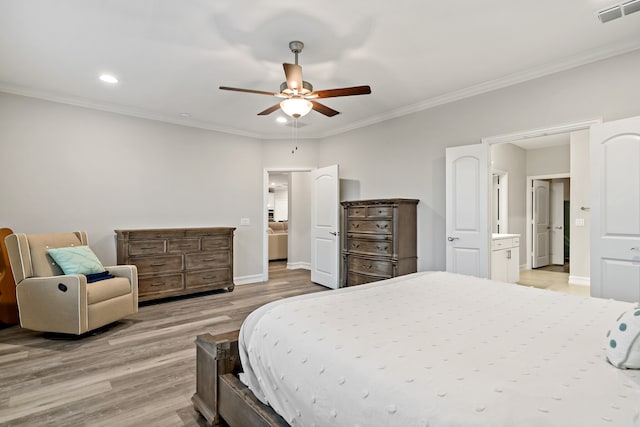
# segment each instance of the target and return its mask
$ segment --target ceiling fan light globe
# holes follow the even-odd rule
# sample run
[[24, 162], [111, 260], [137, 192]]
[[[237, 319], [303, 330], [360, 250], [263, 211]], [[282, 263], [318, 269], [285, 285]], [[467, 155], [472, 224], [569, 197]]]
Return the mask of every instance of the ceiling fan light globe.
[[305, 99], [301, 98], [292, 98], [282, 101], [280, 104], [281, 109], [288, 115], [292, 117], [297, 118], [304, 116], [310, 112], [313, 106], [311, 102]]

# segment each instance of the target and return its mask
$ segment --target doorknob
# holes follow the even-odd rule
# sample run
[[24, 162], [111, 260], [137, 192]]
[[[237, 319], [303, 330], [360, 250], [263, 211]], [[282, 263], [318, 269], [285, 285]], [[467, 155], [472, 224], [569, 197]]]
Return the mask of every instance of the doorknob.
[[330, 232], [328, 233], [334, 236], [336, 236], [339, 234], [336, 232]]
[[562, 229], [564, 227], [560, 226], [557, 226], [554, 228], [558, 229]]
[[448, 237], [447, 240], [451, 242], [452, 242], [459, 239], [459, 237]]

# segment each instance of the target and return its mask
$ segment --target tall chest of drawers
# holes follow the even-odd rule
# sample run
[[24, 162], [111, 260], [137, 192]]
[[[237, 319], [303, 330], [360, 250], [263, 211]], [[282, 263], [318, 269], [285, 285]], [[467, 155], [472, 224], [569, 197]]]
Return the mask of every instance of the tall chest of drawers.
[[233, 278], [233, 235], [235, 228], [217, 227], [211, 228], [146, 229], [132, 230], [115, 230], [117, 237], [117, 264], [134, 264], [138, 267], [139, 300], [144, 301], [225, 288], [232, 292], [234, 287]]
[[418, 199], [377, 199], [373, 200], [345, 201], [341, 203], [343, 210], [342, 256], [343, 260], [342, 275], [342, 286], [353, 286], [412, 273], [417, 271], [417, 237], [416, 232]]

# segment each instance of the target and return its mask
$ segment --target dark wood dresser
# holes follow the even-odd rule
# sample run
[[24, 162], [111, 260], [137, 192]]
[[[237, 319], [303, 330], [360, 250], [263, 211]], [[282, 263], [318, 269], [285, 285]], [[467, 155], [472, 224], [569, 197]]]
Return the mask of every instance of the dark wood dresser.
[[138, 280], [139, 300], [143, 301], [225, 288], [232, 292], [234, 287], [233, 278], [233, 235], [235, 228], [216, 227], [211, 228], [146, 229], [132, 230], [115, 230], [117, 237], [117, 264], [135, 264], [138, 269]]
[[373, 200], [345, 201], [340, 203], [343, 207], [342, 250], [343, 259], [342, 278], [342, 286], [353, 286], [412, 273], [417, 271], [417, 206], [419, 199], [377, 199]]

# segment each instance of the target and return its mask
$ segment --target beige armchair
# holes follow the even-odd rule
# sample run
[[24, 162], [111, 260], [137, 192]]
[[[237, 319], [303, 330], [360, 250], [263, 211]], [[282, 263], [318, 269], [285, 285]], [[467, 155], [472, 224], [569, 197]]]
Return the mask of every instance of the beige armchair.
[[88, 245], [86, 232], [79, 231], [70, 233], [30, 234], [15, 233], [6, 237], [6, 247], [15, 281], [20, 323], [23, 328], [39, 331], [79, 335], [113, 322], [138, 311], [138, 280], [136, 267], [125, 265], [105, 267], [114, 278], [88, 283], [85, 275], [77, 274], [64, 275], [61, 269], [47, 253], [47, 249], [84, 245]]

